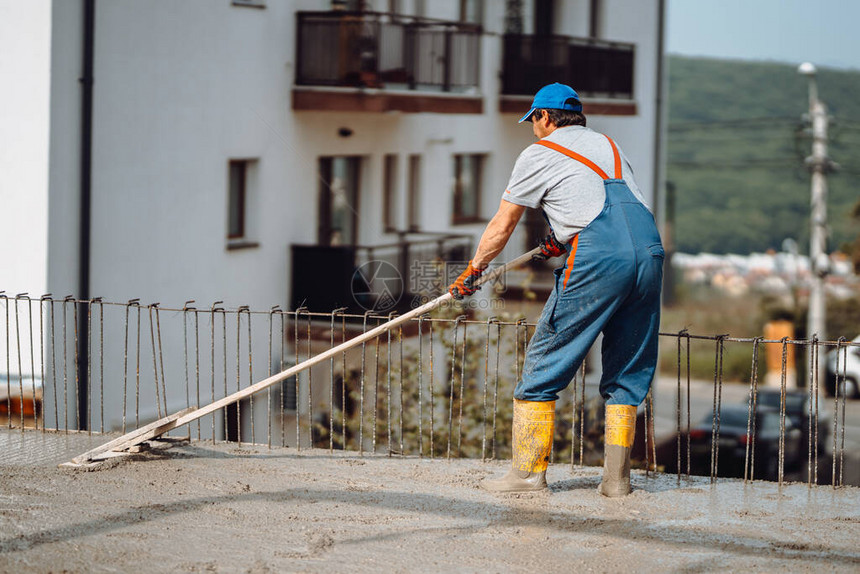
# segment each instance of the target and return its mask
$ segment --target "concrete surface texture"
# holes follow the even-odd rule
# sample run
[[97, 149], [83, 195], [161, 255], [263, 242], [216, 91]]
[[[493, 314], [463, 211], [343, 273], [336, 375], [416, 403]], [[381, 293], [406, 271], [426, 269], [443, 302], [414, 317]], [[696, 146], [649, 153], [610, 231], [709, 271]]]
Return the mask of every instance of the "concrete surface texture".
[[159, 449], [119, 460], [101, 471], [86, 472], [58, 469], [56, 463], [102, 442], [105, 438], [2, 430], [0, 440], [0, 572], [366, 572], [389, 571], [397, 572], [742, 571], [856, 571], [860, 565], [860, 489], [754, 483], [723, 479], [713, 486], [703, 477], [677, 483], [676, 476], [633, 474], [634, 493], [625, 499], [609, 500], [596, 493], [601, 469], [552, 465], [548, 472], [549, 492], [517, 495], [493, 495], [478, 489], [481, 478], [503, 472], [509, 463], [363, 456], [347, 453], [200, 442]]

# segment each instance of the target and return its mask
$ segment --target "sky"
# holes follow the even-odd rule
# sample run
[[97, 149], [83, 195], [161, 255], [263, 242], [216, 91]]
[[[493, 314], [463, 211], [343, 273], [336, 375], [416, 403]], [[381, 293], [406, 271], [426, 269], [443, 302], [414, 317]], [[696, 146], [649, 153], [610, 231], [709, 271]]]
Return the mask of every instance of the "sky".
[[860, 69], [860, 35], [857, 30], [860, 19], [860, 0], [668, 0], [667, 50], [670, 54], [751, 60], [769, 60], [793, 63], [810, 61], [819, 66]]

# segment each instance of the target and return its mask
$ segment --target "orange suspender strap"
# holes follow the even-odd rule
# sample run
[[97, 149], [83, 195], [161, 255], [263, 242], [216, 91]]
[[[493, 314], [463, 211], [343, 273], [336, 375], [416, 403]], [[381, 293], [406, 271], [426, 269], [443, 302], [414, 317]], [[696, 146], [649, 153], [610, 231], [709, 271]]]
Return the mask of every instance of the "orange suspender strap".
[[[610, 179], [606, 172], [590, 160], [583, 156], [553, 142], [545, 140], [538, 140], [538, 144], [563, 154], [583, 164], [591, 169], [604, 180]], [[579, 234], [576, 234], [571, 241], [571, 249], [568, 258], [563, 283], [563, 290], [565, 289], [570, 277], [574, 265], [576, 253], [578, 245]], [[614, 161], [614, 179], [622, 179], [620, 154], [613, 140], [607, 136], [605, 136], [609, 142], [613, 151]]]
[[577, 233], [571, 241], [571, 249], [568, 258], [563, 283], [563, 290], [565, 289], [574, 265], [575, 258], [578, 245], [579, 234]]
[[615, 143], [609, 136], [605, 136], [609, 142], [611, 146], [613, 152], [614, 160], [614, 179], [622, 179], [622, 170], [621, 165], [620, 154]]
[[553, 142], [545, 140], [540, 140], [536, 142], [536, 144], [552, 149], [582, 163], [591, 169], [604, 180], [609, 179], [609, 176], [598, 166], [590, 160], [581, 155], [574, 152]]

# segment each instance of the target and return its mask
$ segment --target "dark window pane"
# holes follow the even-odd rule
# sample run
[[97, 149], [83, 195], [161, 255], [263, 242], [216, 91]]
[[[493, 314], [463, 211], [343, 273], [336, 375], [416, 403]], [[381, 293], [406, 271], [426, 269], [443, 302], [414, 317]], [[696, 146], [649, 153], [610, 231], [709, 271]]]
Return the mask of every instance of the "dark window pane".
[[480, 209], [479, 201], [481, 186], [481, 168], [482, 156], [477, 154], [465, 154], [463, 155], [455, 155], [453, 159], [454, 179], [454, 221], [465, 221], [477, 219]]
[[398, 228], [398, 216], [399, 206], [397, 188], [397, 156], [392, 154], [387, 154], [384, 160], [383, 207], [383, 225], [386, 230], [393, 230]]
[[339, 156], [320, 159], [320, 168], [321, 182], [319, 214], [319, 242], [323, 245], [350, 245], [356, 242], [356, 226], [360, 157], [351, 157]]
[[229, 165], [228, 233], [228, 238], [240, 238], [244, 237], [245, 229], [245, 184], [246, 162], [242, 161], [231, 161]]
[[410, 155], [409, 160], [408, 202], [409, 230], [416, 230], [420, 228], [420, 222], [419, 211], [420, 199], [421, 155]]

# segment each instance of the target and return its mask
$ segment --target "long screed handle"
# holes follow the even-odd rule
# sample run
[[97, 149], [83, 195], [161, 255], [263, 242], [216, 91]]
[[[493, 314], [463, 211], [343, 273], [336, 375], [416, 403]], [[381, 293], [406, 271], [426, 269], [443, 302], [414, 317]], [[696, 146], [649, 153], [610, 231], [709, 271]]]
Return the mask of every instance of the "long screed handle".
[[[446, 293], [427, 303], [391, 320], [301, 363], [263, 380], [255, 384], [186, 415], [176, 420], [176, 427], [181, 426], [253, 394], [283, 380], [291, 377], [302, 371], [327, 360], [366, 341], [371, 340], [393, 328], [414, 318], [426, 314], [453, 298], [450, 293]], [[539, 247], [485, 274], [475, 284], [482, 285], [494, 280], [509, 270], [516, 268], [532, 260], [532, 256], [540, 252]]]

